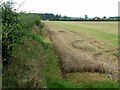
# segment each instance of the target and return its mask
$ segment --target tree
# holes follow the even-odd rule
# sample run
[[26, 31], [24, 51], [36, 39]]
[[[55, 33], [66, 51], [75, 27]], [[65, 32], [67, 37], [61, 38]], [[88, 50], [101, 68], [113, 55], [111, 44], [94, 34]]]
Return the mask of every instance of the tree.
[[103, 20], [106, 20], [107, 19], [105, 15], [103, 18]]
[[102, 17], [105, 19], [106, 19], [106, 16]]
[[85, 16], [85, 20], [87, 20], [88, 16], [86, 14]]

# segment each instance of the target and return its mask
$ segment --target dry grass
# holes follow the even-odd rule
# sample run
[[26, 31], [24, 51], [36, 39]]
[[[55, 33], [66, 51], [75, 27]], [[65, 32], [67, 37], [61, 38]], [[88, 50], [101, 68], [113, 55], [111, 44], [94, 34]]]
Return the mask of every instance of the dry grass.
[[[69, 26], [64, 26], [58, 22], [45, 22], [49, 29], [48, 30], [51, 37], [51, 39], [59, 56], [60, 60], [61, 68], [64, 73], [79, 72], [96, 72], [105, 74], [112, 77], [112, 78], [116, 79], [118, 78], [117, 75], [118, 71], [117, 56], [113, 53], [117, 53], [117, 46], [113, 46], [112, 44], [105, 42], [99, 39], [97, 39], [93, 36], [89, 35], [88, 33], [86, 34], [75, 29], [72, 29], [69, 27], [72, 23], [71, 21]], [[68, 22], [67, 24], [69, 24]]]

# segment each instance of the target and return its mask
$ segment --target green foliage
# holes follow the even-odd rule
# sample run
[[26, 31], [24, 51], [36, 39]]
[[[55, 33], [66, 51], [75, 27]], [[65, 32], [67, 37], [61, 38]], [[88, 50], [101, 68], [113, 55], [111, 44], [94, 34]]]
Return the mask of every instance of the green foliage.
[[31, 34], [32, 39], [40, 43], [44, 48], [45, 49], [47, 50], [48, 46], [49, 46], [47, 42], [45, 41], [43, 37], [37, 34]]
[[20, 40], [23, 35], [23, 30], [21, 26], [21, 24], [18, 18], [18, 12], [17, 14], [15, 10], [13, 10], [13, 3], [9, 2], [5, 2], [7, 3], [3, 3], [2, 6], [2, 52], [3, 58], [2, 56], [3, 64], [10, 62], [12, 58], [12, 51], [13, 47], [15, 44], [20, 42]]
[[10, 88], [14, 88], [18, 86], [18, 82], [17, 77], [16, 79], [14, 75], [11, 75], [11, 73], [8, 73], [8, 72], [4, 74], [2, 84], [4, 89], [5, 85], [6, 85]]
[[[33, 40], [34, 40], [40, 43], [44, 46], [46, 46], [43, 44], [45, 44], [43, 40], [43, 37], [41, 36], [37, 33], [32, 32], [32, 29], [34, 32], [33, 26], [36, 26], [40, 29], [39, 27], [42, 27], [41, 20], [40, 22], [41, 19], [39, 15], [32, 13], [25, 13], [21, 12], [19, 15], [19, 19], [20, 19], [22, 23], [22, 27], [26, 30], [24, 31], [27, 38]], [[40, 33], [40, 30], [39, 31]]]
[[27, 13], [21, 12], [19, 15], [19, 19], [20, 19], [24, 28], [28, 29], [32, 28], [30, 27], [34, 25], [33, 24], [37, 25], [38, 27], [40, 25], [40, 21], [41, 19], [39, 15], [32, 13]]
[[18, 43], [19, 44], [21, 44], [21, 38], [26, 35], [28, 35], [32, 32], [31, 30], [33, 25], [35, 25], [39, 26], [40, 24], [40, 17], [38, 15], [30, 13], [26, 14], [28, 13], [17, 13], [16, 10], [13, 9], [13, 3], [11, 2], [8, 2], [4, 3], [0, 6], [2, 6], [2, 42], [3, 40], [2, 45], [2, 52], [3, 58], [2, 56], [3, 65], [8, 63], [12, 61], [13, 46]]
[[56, 78], [49, 79], [51, 78], [47, 79], [47, 83], [46, 81], [48, 88], [81, 88], [83, 87], [77, 84], [72, 83], [64, 80], [61, 78], [62, 79]]

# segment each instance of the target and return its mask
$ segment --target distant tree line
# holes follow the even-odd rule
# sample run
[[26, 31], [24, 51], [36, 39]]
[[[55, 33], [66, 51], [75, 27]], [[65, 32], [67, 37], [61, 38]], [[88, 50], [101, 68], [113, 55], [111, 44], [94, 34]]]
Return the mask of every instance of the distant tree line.
[[41, 13], [39, 14], [42, 20], [46, 20], [55, 21], [120, 21], [120, 17], [115, 16], [117, 17], [110, 17], [108, 18], [105, 16], [102, 18], [99, 17], [89, 18], [86, 14], [84, 18], [71, 17], [58, 15], [59, 14], [54, 15], [53, 13]]
[[51, 13], [45, 13], [43, 14], [38, 14], [40, 15], [42, 20], [53, 20], [53, 19], [57, 20], [61, 18], [61, 15], [57, 15], [59, 14], [55, 15]]

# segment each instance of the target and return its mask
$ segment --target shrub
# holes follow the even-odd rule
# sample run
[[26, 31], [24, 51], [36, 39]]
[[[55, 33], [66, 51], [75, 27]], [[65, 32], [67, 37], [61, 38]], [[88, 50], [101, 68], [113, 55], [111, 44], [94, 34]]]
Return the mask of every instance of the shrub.
[[[15, 9], [13, 9], [13, 7], [14, 3], [7, 1], [9, 2], [6, 2], [0, 5], [2, 8], [2, 59], [3, 65], [4, 65], [12, 61], [13, 54], [12, 56], [13, 46], [16, 44], [20, 44], [21, 42], [21, 38], [25, 35], [29, 36], [32, 36], [28, 34], [31, 34], [31, 30], [30, 30], [34, 24], [38, 26], [40, 26], [40, 16], [36, 15], [38, 14], [31, 13], [27, 13], [21, 12], [22, 13], [17, 13]], [[30, 38], [32, 37], [28, 37]]]
[[32, 24], [36, 24], [38, 27], [40, 24], [40, 20], [41, 20], [40, 16], [36, 15], [38, 14], [31, 13], [27, 13], [21, 12], [19, 15], [19, 19], [20, 19], [24, 28], [27, 29], [32, 28], [30, 27], [34, 25]]
[[16, 43], [20, 43], [20, 40], [23, 35], [23, 30], [21, 26], [21, 24], [18, 18], [18, 13], [16, 13], [16, 12], [13, 8], [13, 3], [11, 2], [7, 2], [5, 3], [4, 3], [0, 6], [2, 6], [2, 57], [3, 65], [7, 64], [9, 62], [12, 60], [12, 51], [13, 47]]

